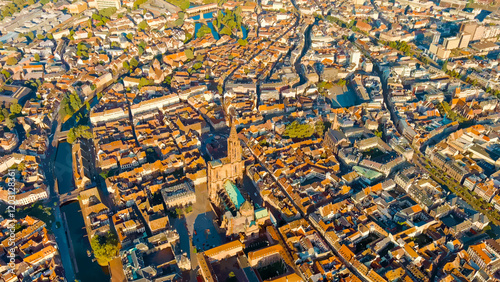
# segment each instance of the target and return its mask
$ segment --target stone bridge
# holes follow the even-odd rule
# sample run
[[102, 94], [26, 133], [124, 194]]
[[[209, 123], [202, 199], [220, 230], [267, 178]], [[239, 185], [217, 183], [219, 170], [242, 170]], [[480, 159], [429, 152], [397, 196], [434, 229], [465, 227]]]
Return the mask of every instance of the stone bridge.
[[62, 206], [69, 203], [76, 201], [78, 201], [78, 196], [80, 192], [79, 188], [74, 190], [68, 193], [63, 194], [59, 194], [59, 206]]
[[187, 16], [188, 17], [192, 17], [198, 15], [200, 15], [200, 19], [204, 18], [203, 17], [203, 14], [217, 11], [219, 8], [216, 2], [211, 4], [208, 4], [194, 7], [190, 8], [185, 11], [185, 13]]

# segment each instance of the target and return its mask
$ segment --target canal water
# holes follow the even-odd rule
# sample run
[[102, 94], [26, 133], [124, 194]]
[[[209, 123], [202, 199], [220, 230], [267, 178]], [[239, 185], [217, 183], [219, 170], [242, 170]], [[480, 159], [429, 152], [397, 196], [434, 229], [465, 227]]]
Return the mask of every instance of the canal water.
[[54, 167], [54, 172], [58, 182], [59, 193], [63, 194], [71, 192], [74, 188], [73, 179], [72, 163], [71, 144], [64, 142], [65, 143], [60, 143], [57, 149], [57, 153], [55, 162]]
[[[91, 250], [90, 244], [87, 237], [84, 221], [80, 209], [79, 202], [72, 202], [61, 207], [61, 212], [65, 215], [68, 229], [66, 232], [72, 243], [70, 245], [73, 249], [74, 258], [71, 256], [72, 262], [76, 261], [75, 272], [78, 268], [78, 272], [75, 277], [80, 281], [84, 282], [91, 281], [109, 281], [109, 275], [106, 268], [104, 269], [87, 256], [87, 250]], [[62, 194], [70, 192], [74, 189], [73, 178], [72, 163], [71, 144], [65, 142], [58, 145], [54, 168], [54, 172], [58, 181], [59, 193]], [[66, 228], [65, 224], [62, 225]]]
[[74, 202], [61, 207], [61, 211], [65, 214], [68, 226], [68, 233], [71, 238], [73, 250], [77, 266], [78, 272], [76, 275], [77, 279], [84, 282], [109, 281], [110, 277], [107, 268], [103, 268], [96, 262], [92, 262], [92, 258], [87, 257], [87, 250], [91, 250], [90, 244], [87, 236], [83, 218], [80, 209], [78, 202]]

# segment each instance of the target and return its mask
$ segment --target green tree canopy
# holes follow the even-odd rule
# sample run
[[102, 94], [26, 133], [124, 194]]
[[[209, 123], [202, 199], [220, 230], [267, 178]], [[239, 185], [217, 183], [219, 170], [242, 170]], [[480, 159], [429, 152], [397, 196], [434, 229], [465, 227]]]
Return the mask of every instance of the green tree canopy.
[[6, 79], [9, 79], [11, 76], [10, 72], [4, 69], [3, 68], [0, 72], [0, 73], [4, 75]]
[[148, 1], [146, 0], [136, 0], [133, 5], [133, 8], [134, 10], [140, 8], [138, 7], [146, 2]]
[[240, 39], [242, 38], [238, 39], [238, 44], [242, 46], [246, 46], [248, 43], [249, 42], [245, 39]]
[[110, 7], [108, 8], [104, 8], [106, 9], [99, 10], [99, 14], [103, 17], [107, 17], [108, 18], [112, 16], [112, 15], [116, 13], [117, 9], [116, 7]]
[[13, 57], [9, 57], [6, 61], [6, 64], [12, 66], [12, 65], [16, 65], [18, 62], [17, 58]]
[[91, 245], [95, 258], [102, 262], [106, 263], [112, 260], [118, 253], [119, 249], [119, 245], [118, 240], [116, 235], [110, 232], [103, 236], [99, 235], [94, 235], [91, 240]]
[[176, 27], [180, 27], [184, 24], [184, 20], [180, 18], [174, 21], [174, 26]]
[[201, 68], [202, 67], [202, 63], [200, 62], [196, 62], [193, 66], [194, 69], [197, 70]]
[[284, 135], [285, 136], [292, 138], [301, 138], [299, 139], [311, 137], [314, 133], [315, 132], [315, 128], [309, 124], [302, 124], [297, 121], [293, 121], [292, 123], [287, 126], [286, 126], [285, 130]]
[[12, 130], [15, 126], [15, 124], [14, 120], [8, 117], [7, 117], [5, 121], [6, 126], [10, 129]]
[[190, 1], [188, 0], [168, 0], [166, 1], [178, 7], [182, 10], [184, 11], [184, 10], [188, 9], [190, 5]]
[[71, 116], [74, 113], [79, 110], [82, 105], [81, 99], [80, 98], [77, 93], [72, 93], [68, 95], [65, 95], [61, 101], [61, 103], [59, 113], [62, 117], [69, 115]]
[[325, 130], [325, 126], [323, 122], [323, 121], [320, 120], [315, 123], [315, 131], [317, 135], [322, 136], [323, 136]]
[[19, 114], [21, 112], [22, 108], [22, 106], [18, 104], [18, 102], [16, 101], [12, 103], [11, 102], [10, 108], [10, 112], [13, 114]]
[[123, 68], [127, 69], [129, 72], [130, 68], [130, 67], [127, 61], [124, 61], [123, 64]]
[[152, 85], [153, 83], [153, 81], [151, 80], [149, 80], [143, 77], [140, 78], [142, 79], [140, 79], [138, 87], [139, 89], [143, 87], [144, 86]]
[[139, 31], [142, 31], [148, 29], [149, 27], [148, 23], [144, 20], [143, 21], [139, 23], [137, 27]]
[[130, 61], [130, 67], [132, 68], [136, 68], [139, 64], [139, 62], [134, 58], [133, 57]]
[[199, 29], [196, 35], [197, 35], [197, 38], [201, 38], [208, 34], [211, 34], [211, 30], [207, 25], [203, 24]]
[[190, 60], [194, 59], [195, 57], [192, 49], [187, 49], [183, 52], [185, 52], [186, 57]]
[[82, 125], [78, 125], [78, 126], [71, 128], [69, 132], [68, 131], [67, 139], [68, 143], [74, 143], [77, 139], [81, 138], [85, 139], [89, 139], [93, 138], [93, 135], [91, 131], [89, 126]]

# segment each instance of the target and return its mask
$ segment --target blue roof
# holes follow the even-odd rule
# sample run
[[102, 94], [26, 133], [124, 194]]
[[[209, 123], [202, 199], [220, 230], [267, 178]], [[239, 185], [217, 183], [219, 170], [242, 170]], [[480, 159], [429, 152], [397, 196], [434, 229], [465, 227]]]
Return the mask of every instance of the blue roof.
[[245, 201], [245, 200], [241, 193], [234, 183], [230, 180], [227, 180], [224, 184], [224, 188], [226, 191], [231, 201], [235, 206], [238, 211], [240, 207]]

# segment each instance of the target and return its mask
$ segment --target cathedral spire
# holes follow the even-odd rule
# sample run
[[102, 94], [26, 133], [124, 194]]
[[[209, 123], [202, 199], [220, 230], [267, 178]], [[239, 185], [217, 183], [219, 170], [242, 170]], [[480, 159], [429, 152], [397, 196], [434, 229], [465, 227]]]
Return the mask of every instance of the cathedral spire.
[[237, 133], [236, 128], [234, 123], [233, 118], [231, 118], [231, 122], [230, 123], [231, 129], [229, 138], [233, 137], [234, 135], [237, 139]]
[[236, 162], [241, 160], [242, 154], [242, 149], [239, 138], [238, 137], [235, 125], [232, 119], [231, 120], [231, 131], [227, 141], [228, 143], [228, 157], [231, 163]]
[[338, 120], [338, 116], [336, 112], [335, 114], [334, 121], [331, 127], [334, 130], [338, 130], [340, 127]]

